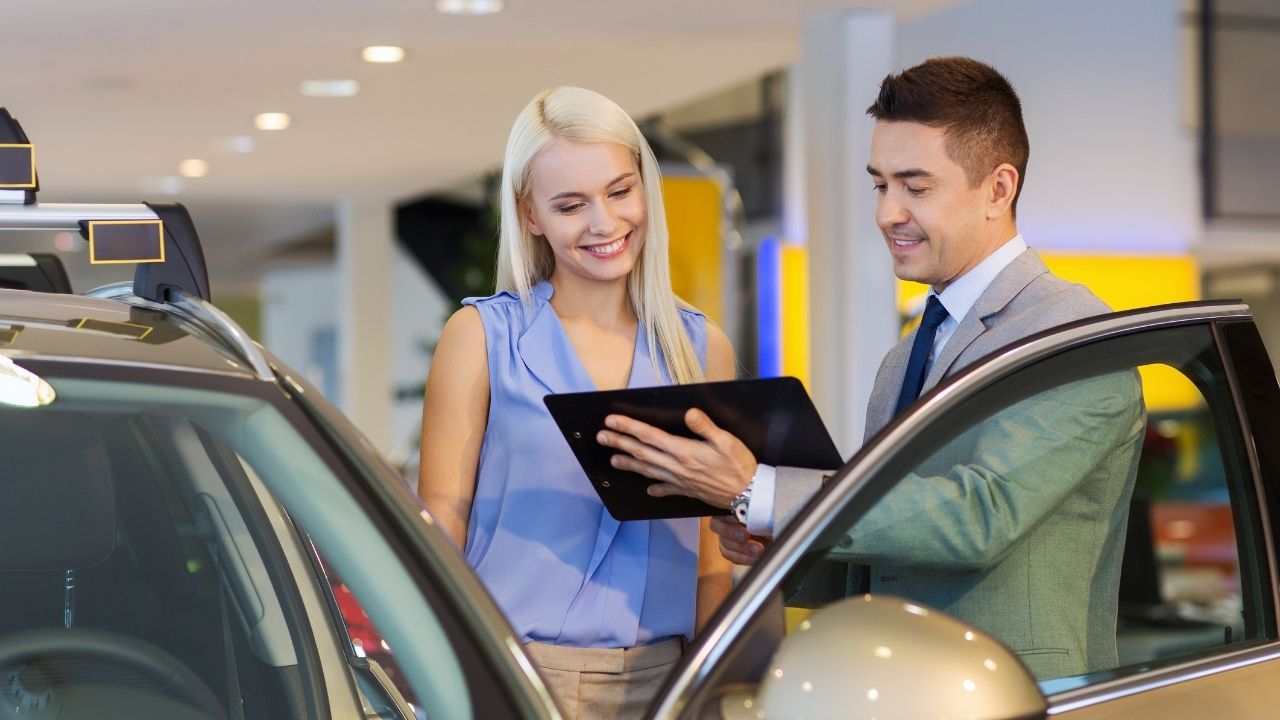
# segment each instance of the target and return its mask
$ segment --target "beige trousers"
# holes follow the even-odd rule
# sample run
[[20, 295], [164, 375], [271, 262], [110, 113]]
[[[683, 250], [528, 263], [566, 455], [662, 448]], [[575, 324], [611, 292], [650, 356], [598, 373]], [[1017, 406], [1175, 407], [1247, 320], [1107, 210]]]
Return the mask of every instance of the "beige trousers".
[[578, 648], [533, 642], [526, 645], [526, 649], [567, 720], [582, 720], [641, 719], [671, 671], [675, 668], [683, 652], [684, 638], [677, 637], [654, 644], [629, 648]]

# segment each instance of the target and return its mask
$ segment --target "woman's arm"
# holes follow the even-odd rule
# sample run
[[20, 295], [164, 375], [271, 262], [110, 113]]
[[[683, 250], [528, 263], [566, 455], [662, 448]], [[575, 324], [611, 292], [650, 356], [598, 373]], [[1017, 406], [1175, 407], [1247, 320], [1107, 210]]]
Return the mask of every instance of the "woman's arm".
[[[700, 529], [696, 615], [696, 632], [700, 631], [732, 590], [731, 564], [720, 552], [718, 535], [709, 529], [710, 518], [701, 518]], [[707, 358], [707, 381], [731, 380], [736, 378], [736, 362], [731, 344], [725, 334], [719, 327], [708, 321], [707, 326], [708, 339]]]
[[424, 397], [418, 491], [432, 516], [460, 548], [464, 549], [471, 506], [474, 496], [479, 455], [486, 426], [490, 392], [484, 331], [479, 312], [473, 307], [464, 307], [453, 314], [444, 327], [432, 359]]

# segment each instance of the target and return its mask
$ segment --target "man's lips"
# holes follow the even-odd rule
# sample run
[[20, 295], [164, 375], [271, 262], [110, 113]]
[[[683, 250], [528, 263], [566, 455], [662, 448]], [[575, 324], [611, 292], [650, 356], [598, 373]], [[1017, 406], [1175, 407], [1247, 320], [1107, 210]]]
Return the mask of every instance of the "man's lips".
[[917, 236], [888, 236], [887, 239], [894, 245], [898, 247], [909, 247], [924, 242], [926, 238]]

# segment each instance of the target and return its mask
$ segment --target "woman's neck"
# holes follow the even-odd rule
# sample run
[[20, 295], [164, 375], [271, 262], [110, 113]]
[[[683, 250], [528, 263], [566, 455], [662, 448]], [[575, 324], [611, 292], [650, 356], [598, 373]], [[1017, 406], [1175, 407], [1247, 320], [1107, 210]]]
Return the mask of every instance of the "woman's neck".
[[554, 290], [550, 303], [561, 319], [585, 319], [598, 326], [608, 329], [632, 329], [636, 321], [636, 315], [629, 301], [626, 279], [622, 278], [614, 282], [590, 282], [575, 278], [559, 278], [553, 275], [550, 281]]

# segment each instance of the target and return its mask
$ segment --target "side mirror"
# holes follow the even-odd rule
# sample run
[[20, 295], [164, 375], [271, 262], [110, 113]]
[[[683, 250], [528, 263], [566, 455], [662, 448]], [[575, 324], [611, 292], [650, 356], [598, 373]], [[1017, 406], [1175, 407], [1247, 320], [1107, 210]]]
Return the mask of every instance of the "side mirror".
[[765, 720], [831, 717], [971, 718], [983, 720], [1022, 720], [1045, 717], [1047, 704], [1032, 676], [1011, 651], [993, 638], [944, 614], [898, 598], [868, 595], [848, 598], [821, 609], [803, 623], [780, 645], [760, 686], [756, 717]]

